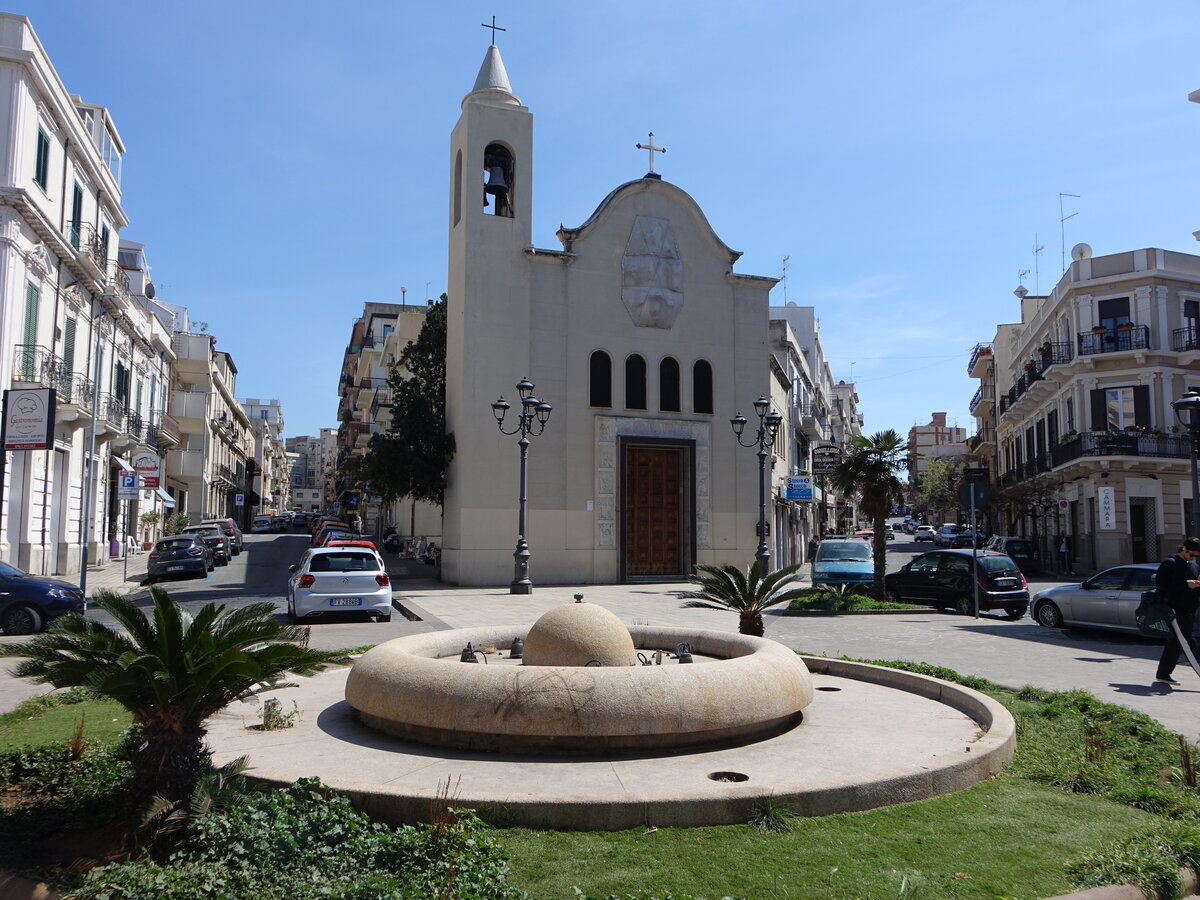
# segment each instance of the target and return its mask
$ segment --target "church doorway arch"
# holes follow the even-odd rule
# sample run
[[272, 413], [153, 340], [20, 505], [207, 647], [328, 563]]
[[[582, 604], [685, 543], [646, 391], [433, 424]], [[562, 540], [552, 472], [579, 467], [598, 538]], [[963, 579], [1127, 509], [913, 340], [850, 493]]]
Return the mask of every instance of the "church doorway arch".
[[622, 582], [686, 580], [695, 562], [695, 442], [691, 440], [622, 436], [619, 441], [620, 485], [620, 561]]

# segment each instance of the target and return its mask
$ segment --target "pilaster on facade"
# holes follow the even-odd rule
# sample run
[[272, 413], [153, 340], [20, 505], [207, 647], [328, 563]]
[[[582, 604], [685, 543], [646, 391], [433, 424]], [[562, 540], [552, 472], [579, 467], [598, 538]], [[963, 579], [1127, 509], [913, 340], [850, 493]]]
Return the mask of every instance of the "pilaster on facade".
[[[1022, 322], [997, 329], [994, 374], [998, 399], [994, 421], [983, 408], [974, 410], [980, 429], [994, 423], [998, 486], [1006, 489], [1038, 479], [1058, 497], [1057, 513], [1042, 523], [1014, 521], [1010, 527], [1069, 534], [1080, 566], [1158, 559], [1185, 532], [1186, 512], [1192, 502], [1188, 466], [1190, 443], [1174, 416], [1170, 402], [1200, 383], [1200, 257], [1153, 248], [1095, 257], [1081, 244], [1076, 259], [1047, 297], [1022, 297]], [[971, 370], [982, 381], [989, 373]]]

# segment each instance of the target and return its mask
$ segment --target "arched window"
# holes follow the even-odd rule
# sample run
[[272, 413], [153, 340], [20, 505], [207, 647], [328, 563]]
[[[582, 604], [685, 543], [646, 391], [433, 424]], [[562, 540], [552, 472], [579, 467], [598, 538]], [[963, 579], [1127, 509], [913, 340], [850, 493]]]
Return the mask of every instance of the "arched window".
[[501, 144], [493, 143], [487, 145], [484, 151], [483, 170], [483, 200], [484, 212], [498, 217], [513, 218], [512, 192], [514, 181], [514, 161], [512, 153]]
[[612, 407], [612, 366], [611, 359], [605, 351], [598, 350], [593, 352], [590, 358], [589, 389], [589, 404], [594, 407]]
[[647, 400], [646, 377], [646, 362], [640, 355], [634, 354], [626, 358], [625, 369], [625, 406], [629, 409], [646, 409]]
[[680, 401], [680, 370], [678, 362], [674, 358], [666, 357], [660, 362], [659, 377], [659, 407], [661, 411], [670, 411], [679, 412], [681, 408]]
[[693, 366], [693, 411], [696, 413], [713, 414], [713, 386], [711, 365], [707, 361], [699, 360]]

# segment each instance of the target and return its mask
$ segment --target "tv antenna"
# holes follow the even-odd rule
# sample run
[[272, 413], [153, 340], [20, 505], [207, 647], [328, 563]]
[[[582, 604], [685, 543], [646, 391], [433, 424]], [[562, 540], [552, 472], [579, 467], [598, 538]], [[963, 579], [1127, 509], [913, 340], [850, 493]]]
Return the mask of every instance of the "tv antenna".
[[782, 259], [782, 274], [780, 280], [783, 286], [783, 296], [784, 304], [786, 307], [787, 301], [787, 283], [788, 271], [790, 260], [790, 255], [784, 255]]
[[1034, 271], [1035, 275], [1035, 293], [1040, 295], [1040, 256], [1044, 250], [1044, 245], [1039, 244], [1036, 232], [1032, 251], [1034, 258], [1035, 267]]
[[1062, 271], [1066, 272], [1065, 260], [1066, 256], [1065, 247], [1065, 221], [1078, 215], [1078, 211], [1069, 215], [1064, 215], [1063, 204], [1063, 197], [1069, 197], [1079, 199], [1081, 196], [1069, 193], [1059, 192], [1060, 212], [1060, 236]]
[[1018, 272], [1018, 277], [1019, 283], [1023, 285], [1024, 280], [1028, 275], [1031, 271], [1028, 269], [1019, 269]]

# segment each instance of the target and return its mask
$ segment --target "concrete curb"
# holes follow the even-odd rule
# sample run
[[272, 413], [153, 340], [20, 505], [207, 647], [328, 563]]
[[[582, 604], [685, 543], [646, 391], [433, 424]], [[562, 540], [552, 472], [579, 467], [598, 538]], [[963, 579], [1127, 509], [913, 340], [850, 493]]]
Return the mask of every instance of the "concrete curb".
[[[1124, 885], [1111, 885], [1087, 889], [1046, 899], [1047, 900], [1146, 900], [1146, 896], [1141, 889], [1134, 885], [1126, 884]], [[1183, 900], [1197, 897], [1198, 880], [1197, 875], [1192, 869], [1184, 867], [1178, 870], [1185, 892]]]

